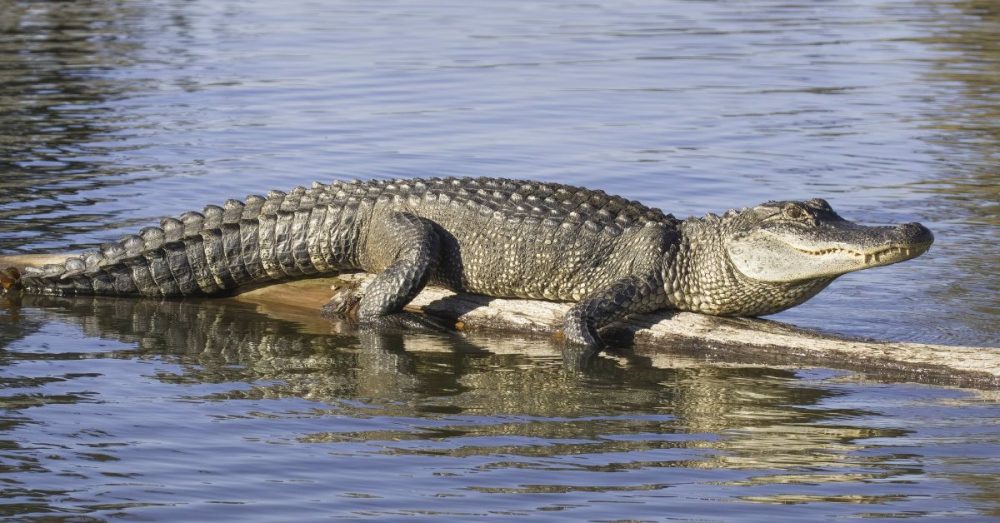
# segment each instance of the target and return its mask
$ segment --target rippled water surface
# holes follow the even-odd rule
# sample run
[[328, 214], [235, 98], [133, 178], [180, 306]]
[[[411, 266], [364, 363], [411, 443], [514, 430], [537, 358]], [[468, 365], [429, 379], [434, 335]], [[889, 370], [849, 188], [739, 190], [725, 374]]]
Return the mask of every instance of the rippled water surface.
[[[252, 193], [334, 179], [436, 175], [528, 177], [602, 188], [686, 217], [776, 199], [824, 197], [847, 218], [868, 223], [924, 222], [938, 239], [930, 253], [911, 262], [845, 276], [810, 303], [774, 317], [795, 325], [887, 339], [997, 347], [1000, 343], [1000, 42], [1000, 10], [992, 0], [671, 1], [663, 2], [478, 2], [134, 1], [28, 2], [0, 0], [0, 253], [64, 251], [115, 239], [158, 218]], [[568, 366], [552, 342], [518, 337], [339, 334], [317, 318], [265, 313], [236, 304], [52, 299], [0, 311], [0, 445], [1, 515], [16, 519], [309, 520], [339, 517], [427, 520], [532, 517], [574, 520], [811, 520], [888, 517], [948, 521], [1000, 518], [1000, 405], [995, 394], [904, 384], [823, 369], [769, 368], [647, 352]]]

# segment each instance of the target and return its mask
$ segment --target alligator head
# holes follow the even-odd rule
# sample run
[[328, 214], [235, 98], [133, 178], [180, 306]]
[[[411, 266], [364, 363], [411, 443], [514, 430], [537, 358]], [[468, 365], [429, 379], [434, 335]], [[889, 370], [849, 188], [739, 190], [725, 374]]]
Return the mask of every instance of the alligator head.
[[730, 315], [760, 315], [774, 313], [804, 302], [824, 288], [835, 278], [845, 273], [896, 263], [917, 257], [927, 251], [933, 241], [932, 232], [916, 222], [895, 226], [864, 226], [842, 219], [822, 198], [802, 202], [792, 201], [769, 202], [741, 211], [730, 211], [725, 216], [691, 220], [683, 228], [689, 261], [683, 264], [687, 269], [688, 291], [676, 292], [687, 310]]

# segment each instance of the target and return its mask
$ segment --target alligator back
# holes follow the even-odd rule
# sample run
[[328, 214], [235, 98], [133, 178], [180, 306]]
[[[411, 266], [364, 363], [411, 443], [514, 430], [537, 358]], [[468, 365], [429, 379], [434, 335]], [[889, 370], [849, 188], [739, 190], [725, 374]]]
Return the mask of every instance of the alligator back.
[[225, 294], [271, 282], [358, 269], [377, 271], [385, 264], [369, 256], [368, 230], [393, 213], [406, 212], [433, 222], [442, 243], [441, 259], [433, 276], [436, 281], [456, 289], [498, 296], [572, 300], [623, 275], [652, 270], [660, 262], [666, 236], [674, 234], [679, 221], [655, 209], [605, 193], [566, 185], [490, 178], [432, 178], [387, 181], [339, 182], [246, 198], [161, 220], [160, 227], [148, 227], [117, 242], [26, 274], [19, 284], [30, 293], [162, 296], [170, 297]]
[[[334, 184], [331, 189], [361, 196], [378, 194], [370, 220], [385, 220], [388, 213], [407, 212], [428, 220], [438, 227], [442, 252], [433, 280], [450, 288], [492, 296], [558, 300], [579, 300], [581, 296], [630, 274], [652, 274], [662, 262], [663, 250], [676, 235], [677, 220], [659, 210], [603, 192], [560, 184], [489, 178], [437, 178], [424, 180], [375, 181], [356, 184]], [[377, 272], [383, 267], [363, 266], [366, 271]]]

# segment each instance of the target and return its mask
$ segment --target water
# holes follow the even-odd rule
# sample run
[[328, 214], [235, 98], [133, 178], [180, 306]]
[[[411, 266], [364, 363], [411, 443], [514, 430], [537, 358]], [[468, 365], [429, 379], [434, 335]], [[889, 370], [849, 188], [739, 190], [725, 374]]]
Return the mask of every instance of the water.
[[[800, 326], [889, 339], [996, 347], [1000, 342], [998, 112], [999, 11], [989, 0], [777, 2], [477, 2], [473, 3], [248, 1], [22, 2], [0, 0], [0, 253], [61, 251], [111, 240], [155, 219], [241, 195], [335, 179], [432, 175], [529, 177], [603, 188], [685, 216], [777, 199], [824, 197], [847, 218], [868, 223], [924, 222], [938, 237], [931, 253], [905, 264], [847, 275], [806, 305], [774, 317]], [[999, 517], [1000, 403], [993, 394], [891, 382], [837, 371], [741, 365], [653, 353], [600, 359], [584, 369], [567, 366], [549, 341], [506, 336], [369, 338], [365, 333], [336, 333], [313, 317], [283, 318], [232, 304], [55, 300], [17, 311], [0, 310], [2, 515], [17, 519], [306, 520], [340, 517], [426, 520], [533, 517], [578, 520], [918, 518], [945, 521]]]

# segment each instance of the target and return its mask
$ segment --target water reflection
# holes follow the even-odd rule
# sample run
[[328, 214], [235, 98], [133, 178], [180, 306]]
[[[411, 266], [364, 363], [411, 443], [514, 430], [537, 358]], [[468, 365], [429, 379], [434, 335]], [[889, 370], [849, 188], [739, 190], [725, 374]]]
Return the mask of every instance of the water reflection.
[[933, 194], [937, 202], [933, 207], [936, 218], [945, 228], [946, 243], [944, 249], [951, 263], [935, 277], [941, 278], [942, 284], [935, 287], [934, 294], [950, 305], [942, 311], [953, 321], [966, 323], [974, 330], [983, 332], [994, 340], [1000, 339], [1000, 326], [996, 320], [1000, 313], [1000, 281], [996, 278], [954, 278], [954, 270], [968, 274], [989, 275], [1000, 273], [1000, 244], [996, 241], [1000, 217], [1000, 107], [997, 101], [1000, 96], [1000, 41], [996, 36], [1000, 21], [1000, 10], [995, 2], [987, 0], [959, 0], [948, 3], [941, 13], [942, 22], [933, 34], [921, 40], [940, 52], [925, 75], [930, 84], [940, 86], [936, 103], [929, 106], [930, 131], [926, 138], [934, 147], [940, 159], [941, 177], [919, 183], [918, 187]]
[[[679, 357], [670, 360], [670, 367], [656, 367], [657, 360], [644, 357], [623, 359], [604, 356], [564, 365], [562, 352], [548, 340], [484, 334], [458, 335], [427, 333], [334, 332], [345, 328], [319, 319], [305, 326], [256, 312], [254, 306], [230, 301], [178, 301], [30, 296], [18, 307], [12, 307], [4, 314], [30, 317], [32, 321], [14, 321], [3, 329], [9, 345], [14, 337], [28, 335], [32, 326], [45, 324], [36, 313], [42, 312], [49, 321], [76, 324], [88, 338], [108, 339], [135, 346], [122, 354], [126, 357], [171, 356], [184, 365], [184, 373], [160, 379], [177, 382], [264, 382], [269, 384], [223, 394], [219, 397], [281, 398], [290, 395], [334, 403], [348, 397], [388, 404], [400, 401], [432, 413], [437, 407], [482, 415], [575, 416], [660, 410], [663, 405], [673, 406], [672, 414], [698, 430], [724, 429], [743, 417], [742, 406], [748, 403], [758, 410], [771, 405], [814, 404], [831, 393], [791, 385], [795, 373], [778, 369], [712, 366]], [[756, 390], [744, 397], [743, 388]]]
[[[128, 149], [110, 137], [127, 116], [115, 113], [107, 102], [129, 96], [140, 85], [114, 77], [112, 70], [128, 67], [144, 41], [133, 21], [144, 14], [141, 2], [4, 2], [0, 2], [0, 183], [0, 251], [11, 252], [41, 239], [48, 245], [77, 244], [80, 233], [123, 224], [112, 217], [121, 204], [114, 199], [115, 188], [144, 179], [115, 162], [116, 155]], [[100, 188], [109, 191], [96, 197], [92, 190]]]
[[[827, 388], [804, 386], [791, 371], [767, 368], [711, 365], [683, 357], [616, 359], [602, 356], [583, 366], [565, 366], [560, 352], [549, 342], [506, 337], [466, 338], [426, 334], [388, 335], [353, 335], [307, 332], [295, 324], [258, 314], [250, 306], [231, 303], [204, 303], [38, 297], [30, 299], [33, 312], [44, 311], [47, 321], [76, 324], [87, 338], [109, 339], [135, 347], [127, 350], [78, 353], [67, 352], [25, 353], [8, 349], [5, 356], [12, 359], [108, 358], [171, 359], [181, 364], [176, 372], [157, 371], [156, 379], [169, 384], [233, 384], [238, 386], [199, 397], [197, 401], [219, 401], [303, 398], [335, 406], [341, 414], [425, 417], [433, 426], [372, 431], [308, 433], [300, 441], [470, 441], [503, 437], [580, 441], [543, 446], [459, 444], [443, 449], [432, 443], [390, 450], [394, 453], [555, 455], [584, 453], [613, 453], [676, 447], [713, 448], [727, 451], [718, 457], [692, 456], [699, 463], [611, 465], [603, 467], [666, 466], [781, 468], [809, 465], [837, 467], [859, 438], [902, 436], [906, 431], [841, 426], [836, 421], [869, 414], [865, 410], [817, 408], [820, 403], [839, 394]], [[26, 407], [21, 398], [7, 397], [4, 405], [15, 410]], [[44, 383], [21, 383], [18, 387], [35, 388]], [[472, 423], [447, 421], [451, 415]], [[46, 397], [35, 402], [40, 405], [54, 400]], [[720, 442], [711, 433], [726, 434]]]
[[[228, 451], [235, 456], [273, 454], [283, 460], [312, 448], [323, 451], [309, 460], [396, 458], [385, 467], [420, 467], [443, 474], [486, 475], [490, 481], [428, 482], [443, 495], [456, 486], [479, 493], [511, 496], [655, 494], [679, 486], [671, 475], [650, 476], [656, 470], [672, 469], [729, 471], [702, 487], [755, 504], [827, 503], [907, 505], [914, 497], [871, 485], [890, 485], [929, 473], [919, 449], [902, 450], [920, 429], [902, 425], [857, 402], [840, 404], [844, 389], [803, 380], [790, 370], [710, 364], [686, 357], [599, 358], [584, 366], [564, 364], [561, 352], [545, 340], [447, 335], [350, 333], [324, 323], [303, 324], [261, 314], [249, 305], [234, 303], [31, 297], [20, 307], [7, 307], [0, 315], [7, 395], [0, 398], [5, 426], [0, 455], [9, 465], [8, 515], [47, 510], [54, 496], [79, 496], [115, 486], [83, 469], [67, 477], [62, 462], [26, 443], [23, 436], [47, 425], [44, 448], [60, 447], [76, 461], [109, 463], [136, 484], [156, 483], [160, 470], [141, 471], [125, 464], [148, 430], [139, 417], [124, 425], [113, 420], [139, 409], [118, 388], [148, 390], [147, 378], [157, 381], [157, 418], [181, 416], [188, 429], [200, 434], [199, 445], [214, 447], [214, 431], [251, 422], [273, 447], [253, 444], [253, 438]], [[66, 404], [85, 417], [92, 409], [111, 419], [94, 423], [84, 441], [45, 412]], [[41, 351], [25, 339], [54, 337], [36, 329], [59, 324], [82, 332], [83, 338], [68, 332], [59, 337], [78, 339], [79, 350], [61, 342]], [[91, 377], [106, 384], [115, 360], [126, 367], [115, 376], [111, 395], [68, 384]], [[379, 494], [329, 482], [325, 488], [369, 495]], [[204, 409], [218, 413], [205, 420], [191, 414]], [[45, 377], [35, 375], [32, 365], [47, 364]], [[54, 488], [44, 492], [30, 490], [41, 482]], [[982, 488], [977, 470], [968, 475]]]
[[991, 0], [956, 0], [948, 3], [948, 9], [941, 12], [942, 23], [932, 35], [921, 40], [939, 53], [925, 77], [934, 85], [942, 85], [941, 97], [936, 104], [929, 107], [934, 123], [930, 141], [941, 146], [939, 153], [946, 155], [944, 166], [948, 171], [942, 180], [930, 181], [930, 185], [952, 204], [964, 207], [974, 223], [1000, 225], [1000, 190], [998, 184], [997, 157], [1000, 152], [1000, 107], [996, 102], [1000, 89], [1000, 72], [996, 66], [1000, 59], [1000, 41], [995, 37], [1000, 23], [1000, 9]]

